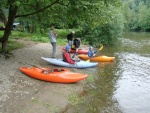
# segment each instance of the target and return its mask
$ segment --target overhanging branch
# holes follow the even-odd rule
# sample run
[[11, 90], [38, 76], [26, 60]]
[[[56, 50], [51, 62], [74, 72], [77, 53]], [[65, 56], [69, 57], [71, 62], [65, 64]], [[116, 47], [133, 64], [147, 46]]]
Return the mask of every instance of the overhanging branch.
[[15, 18], [20, 17], [24, 17], [36, 14], [37, 13], [41, 12], [48, 8], [57, 3], [59, 3], [59, 0], [56, 0], [56, 1], [49, 5], [35, 12], [28, 14], [20, 15], [16, 15]]

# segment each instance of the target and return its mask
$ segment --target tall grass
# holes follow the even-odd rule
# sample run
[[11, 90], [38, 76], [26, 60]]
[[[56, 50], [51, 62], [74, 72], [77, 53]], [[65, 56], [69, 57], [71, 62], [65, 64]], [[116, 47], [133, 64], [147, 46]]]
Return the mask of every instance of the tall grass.
[[[49, 36], [48, 38], [49, 34], [49, 31], [45, 33], [42, 34], [38, 33], [31, 33], [16, 31], [12, 31], [8, 41], [8, 51], [9, 51], [20, 48], [25, 47], [14, 39], [20, 40], [25, 39], [26, 39], [37, 42], [45, 43], [49, 43], [50, 41]], [[57, 45], [66, 46], [67, 38], [66, 40], [66, 36], [69, 32], [70, 33], [71, 30], [59, 29], [55, 29], [55, 32], [58, 33], [57, 41]], [[5, 31], [0, 31], [0, 38], [3, 36], [4, 32]], [[1, 50], [1, 46], [0, 48]]]
[[24, 45], [19, 43], [19, 42], [14, 41], [10, 39], [8, 42], [8, 51], [11, 51], [17, 49], [25, 47], [24, 46]]

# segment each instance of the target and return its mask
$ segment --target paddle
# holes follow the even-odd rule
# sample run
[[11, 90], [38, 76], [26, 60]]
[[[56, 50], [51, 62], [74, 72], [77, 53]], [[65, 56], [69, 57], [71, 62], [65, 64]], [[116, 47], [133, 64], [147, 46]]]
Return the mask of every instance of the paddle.
[[[103, 44], [102, 47], [98, 48], [100, 49], [92, 56], [95, 56], [97, 52], [103, 49]], [[90, 59], [89, 59], [85, 62], [90, 62]]]

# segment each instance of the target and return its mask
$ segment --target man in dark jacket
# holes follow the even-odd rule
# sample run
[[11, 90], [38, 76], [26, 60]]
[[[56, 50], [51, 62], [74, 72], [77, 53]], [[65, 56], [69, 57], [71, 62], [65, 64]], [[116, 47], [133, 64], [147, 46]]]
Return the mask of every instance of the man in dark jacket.
[[72, 47], [72, 43], [75, 32], [73, 30], [71, 33], [67, 35], [68, 44], [71, 48]]

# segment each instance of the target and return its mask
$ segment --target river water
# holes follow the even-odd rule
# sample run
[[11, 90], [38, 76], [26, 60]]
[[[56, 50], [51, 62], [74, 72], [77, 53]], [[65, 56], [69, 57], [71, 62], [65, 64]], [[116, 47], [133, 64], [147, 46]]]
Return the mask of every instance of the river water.
[[148, 33], [125, 33], [121, 39], [120, 37], [121, 44], [116, 47], [112, 48], [113, 47], [104, 47], [102, 51], [99, 52], [100, 55], [114, 56], [116, 57], [115, 61], [111, 62], [100, 62], [98, 67], [96, 67], [95, 71], [91, 73], [89, 72], [88, 71], [89, 76], [87, 84], [84, 86], [84, 90], [83, 91], [80, 95], [80, 101], [78, 105], [76, 105], [76, 112], [83, 113], [150, 113], [150, 78], [150, 34]]

